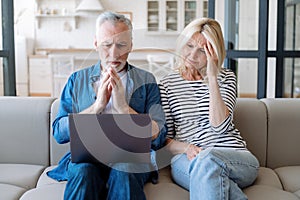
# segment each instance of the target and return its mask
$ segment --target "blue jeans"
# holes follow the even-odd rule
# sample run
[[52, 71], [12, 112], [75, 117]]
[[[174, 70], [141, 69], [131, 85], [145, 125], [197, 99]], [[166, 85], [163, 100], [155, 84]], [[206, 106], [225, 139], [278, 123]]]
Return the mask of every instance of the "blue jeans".
[[117, 164], [111, 168], [104, 165], [96, 165], [88, 163], [74, 163], [70, 162], [68, 166], [68, 180], [65, 191], [64, 196], [64, 200], [100, 200], [104, 199], [121, 200], [142, 200], [146, 199], [143, 189], [145, 184], [150, 178], [150, 172], [140, 173], [128, 173], [127, 169], [131, 169], [135, 167], [148, 167], [149, 165], [143, 165], [123, 163]]
[[[150, 168], [150, 164], [143, 164], [123, 163], [119, 163], [112, 166], [112, 169], [107, 183], [108, 187], [108, 192], [107, 199], [112, 200], [146, 200], [144, 192], [144, 187], [145, 183], [149, 181], [151, 176]], [[128, 171], [146, 171], [143, 173], [128, 173]]]
[[259, 163], [255, 156], [246, 150], [239, 150], [227, 148], [210, 148], [203, 150], [191, 161], [188, 160], [186, 154], [178, 154], [172, 158], [171, 168], [172, 176], [175, 182], [186, 189], [190, 191], [190, 199], [193, 200], [230, 200], [228, 199], [237, 200], [247, 199], [246, 195], [243, 193], [242, 188], [246, 187], [252, 184], [256, 178], [258, 173]]

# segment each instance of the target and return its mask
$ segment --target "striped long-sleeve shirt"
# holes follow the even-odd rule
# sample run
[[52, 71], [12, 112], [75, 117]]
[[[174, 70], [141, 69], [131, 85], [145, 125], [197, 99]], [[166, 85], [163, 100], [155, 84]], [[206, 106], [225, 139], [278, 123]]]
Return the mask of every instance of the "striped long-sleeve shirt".
[[160, 82], [160, 88], [162, 105], [165, 112], [168, 130], [168, 137], [179, 141], [193, 144], [204, 148], [211, 147], [227, 147], [245, 149], [246, 147], [246, 143], [240, 135], [240, 133], [234, 126], [233, 121], [233, 111], [236, 101], [236, 78], [233, 72], [229, 70], [223, 69], [218, 76], [218, 82], [220, 89], [221, 95], [225, 103], [229, 110], [230, 114], [219, 126], [215, 127], [210, 124], [209, 119], [209, 90], [208, 85], [201, 80], [197, 81], [188, 81], [182, 78], [178, 72], [174, 72], [164, 77]]

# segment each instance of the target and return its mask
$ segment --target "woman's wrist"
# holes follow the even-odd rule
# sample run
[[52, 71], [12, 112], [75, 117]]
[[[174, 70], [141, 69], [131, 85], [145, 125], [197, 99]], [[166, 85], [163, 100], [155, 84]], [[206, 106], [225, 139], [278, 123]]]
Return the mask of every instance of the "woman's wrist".
[[183, 143], [185, 144], [184, 151], [183, 153], [187, 153], [187, 152], [189, 149], [191, 145], [190, 143]]

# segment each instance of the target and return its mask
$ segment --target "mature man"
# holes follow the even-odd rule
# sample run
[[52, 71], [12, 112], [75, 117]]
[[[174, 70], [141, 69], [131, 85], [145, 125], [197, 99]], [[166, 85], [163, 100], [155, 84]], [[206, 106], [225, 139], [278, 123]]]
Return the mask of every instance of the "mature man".
[[[130, 20], [121, 15], [110, 12], [104, 12], [97, 18], [96, 25], [96, 34], [94, 43], [95, 47], [99, 54], [100, 61], [96, 64], [89, 67], [73, 73], [66, 84], [60, 98], [60, 105], [58, 114], [53, 124], [53, 135], [58, 143], [64, 143], [69, 142], [69, 128], [68, 113], [89, 113], [93, 114], [106, 113], [149, 113], [152, 120], [152, 149], [156, 150], [162, 146], [166, 134], [163, 113], [160, 104], [160, 93], [154, 77], [151, 73], [145, 71], [128, 64], [127, 60], [128, 56], [132, 49], [132, 25]], [[65, 189], [64, 198], [68, 200], [73, 199], [124, 199], [131, 200], [135, 199], [140, 200], [145, 199], [143, 188], [144, 184], [152, 178], [151, 174], [156, 164], [154, 158], [151, 164], [118, 163], [113, 166], [107, 166], [103, 164], [81, 163], [72, 163], [70, 157], [70, 152], [61, 159], [58, 167], [48, 173], [49, 176], [59, 181], [64, 180], [68, 181]], [[130, 173], [133, 167], [143, 168], [142, 173]], [[155, 152], [151, 152], [152, 157]]]

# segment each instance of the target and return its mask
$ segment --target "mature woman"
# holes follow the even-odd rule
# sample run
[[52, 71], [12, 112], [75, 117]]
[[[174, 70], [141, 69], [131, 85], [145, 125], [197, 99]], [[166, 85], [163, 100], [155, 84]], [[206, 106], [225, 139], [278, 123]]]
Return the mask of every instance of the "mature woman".
[[177, 57], [176, 64], [177, 70], [163, 78], [160, 83], [161, 98], [166, 117], [168, 128], [167, 148], [174, 154], [171, 165], [172, 169], [172, 175], [176, 183], [190, 191], [190, 199], [194, 200], [247, 199], [246, 195], [242, 192], [242, 188], [251, 185], [257, 176], [259, 164], [255, 156], [247, 150], [245, 142], [241, 136], [239, 131], [234, 127], [233, 120], [233, 112], [236, 101], [236, 78], [233, 72], [222, 67], [225, 56], [225, 52], [223, 36], [220, 25], [217, 21], [207, 18], [201, 18], [193, 21], [186, 27], [178, 38], [177, 43]]

